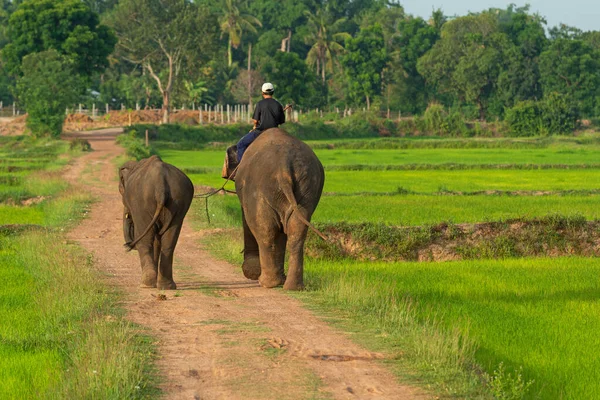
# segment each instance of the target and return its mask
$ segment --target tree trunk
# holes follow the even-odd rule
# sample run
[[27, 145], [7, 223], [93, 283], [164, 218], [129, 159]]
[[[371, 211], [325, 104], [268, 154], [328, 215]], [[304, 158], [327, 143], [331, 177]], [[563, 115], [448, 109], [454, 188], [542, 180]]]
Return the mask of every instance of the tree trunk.
[[288, 30], [288, 34], [286, 46], [286, 50], [289, 54], [291, 47], [291, 42], [292, 32], [291, 30], [292, 29]]
[[320, 60], [318, 57], [316, 60], [316, 72], [317, 76], [319, 75], [320, 71]]
[[163, 97], [163, 118], [162, 122], [165, 124], [168, 124], [170, 120], [170, 91], [165, 91], [162, 93]]
[[479, 110], [479, 119], [481, 122], [485, 121], [485, 110], [481, 97], [478, 97], [477, 102]]
[[370, 110], [370, 98], [368, 94], [366, 95], [367, 109], [368, 110]]
[[249, 43], [248, 56], [247, 70], [248, 72], [248, 82], [249, 110], [253, 109], [252, 108], [252, 86], [251, 65], [252, 44], [252, 43]]
[[228, 41], [228, 66], [230, 67], [232, 64], [232, 42], [230, 38]]

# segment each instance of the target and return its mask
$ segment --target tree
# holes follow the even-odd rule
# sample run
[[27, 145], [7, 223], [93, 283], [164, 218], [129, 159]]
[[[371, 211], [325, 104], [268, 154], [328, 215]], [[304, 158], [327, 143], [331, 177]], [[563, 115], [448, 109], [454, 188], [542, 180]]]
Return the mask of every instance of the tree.
[[232, 66], [232, 47], [237, 49], [241, 43], [242, 34], [246, 30], [257, 34], [257, 31], [254, 25], [262, 27], [262, 23], [255, 17], [249, 14], [243, 12], [242, 4], [240, 0], [223, 0], [223, 4], [222, 15], [219, 21], [222, 33], [227, 34], [228, 38], [228, 65]]
[[3, 50], [2, 54], [7, 70], [14, 75], [20, 75], [21, 60], [28, 54], [54, 49], [73, 61], [74, 72], [82, 76], [90, 77], [93, 73], [103, 71], [108, 65], [107, 57], [113, 50], [117, 39], [108, 27], [99, 23], [98, 15], [92, 11], [88, 6], [79, 0], [29, 0], [20, 4], [9, 20], [9, 37], [11, 42]]
[[462, 101], [476, 104], [479, 110], [479, 119], [484, 120], [486, 115], [487, 107], [503, 63], [503, 53], [508, 44], [508, 40], [505, 34], [498, 31], [498, 22], [494, 16], [485, 13], [478, 15], [471, 15], [455, 19], [444, 24], [441, 33], [441, 39], [423, 56], [418, 61], [417, 68], [428, 84], [435, 85], [435, 89], [441, 93], [447, 93]]
[[40, 136], [45, 135], [59, 136], [61, 133], [66, 107], [75, 103], [82, 87], [81, 79], [76, 73], [76, 67], [72, 60], [60, 54], [55, 49], [39, 52], [23, 57], [22, 70], [23, 75], [18, 82], [18, 90], [20, 97], [24, 102], [28, 112], [27, 125], [34, 135]]
[[119, 0], [83, 0], [84, 3], [93, 11], [100, 15], [113, 9], [117, 4]]
[[314, 73], [308, 69], [305, 62], [295, 53], [279, 52], [272, 59], [270, 63], [266, 65], [263, 71], [266, 79], [276, 85], [276, 90], [275, 95], [281, 102], [300, 105], [304, 107], [313, 107], [320, 106], [320, 99], [318, 87]]
[[325, 9], [321, 8], [314, 14], [308, 11], [305, 13], [308, 19], [309, 34], [305, 38], [307, 44], [312, 46], [307, 56], [307, 61], [309, 65], [316, 65], [316, 74], [321, 76], [323, 84], [325, 84], [326, 78], [326, 71], [332, 71], [334, 65], [337, 61], [337, 56], [342, 53], [344, 49], [340, 42], [351, 37], [349, 33], [340, 31], [341, 27], [347, 19], [343, 18], [333, 20], [330, 14]]
[[552, 41], [549, 47], [540, 55], [540, 69], [542, 86], [544, 93], [556, 92], [561, 94], [570, 96], [577, 104], [583, 115], [587, 116], [594, 115], [597, 97], [600, 93], [600, 51], [595, 49], [584, 40], [559, 38]]
[[8, 43], [8, 23], [10, 15], [13, 13], [16, 7], [20, 2], [20, 1], [17, 2], [9, 0], [0, 0], [0, 50]]
[[407, 17], [398, 22], [396, 35], [392, 38], [390, 47], [390, 62], [388, 66], [388, 88], [393, 92], [394, 105], [407, 112], [416, 113], [424, 111], [427, 106], [429, 95], [429, 91], [423, 78], [417, 70], [417, 60], [430, 50], [439, 38], [439, 31], [421, 18]]
[[199, 69], [202, 64], [208, 62], [216, 52], [216, 45], [219, 29], [215, 17], [207, 8], [201, 7], [187, 0], [122, 0], [114, 10], [110, 22], [120, 39], [117, 48], [120, 57], [135, 65], [141, 65], [155, 81], [162, 96], [163, 122], [169, 122], [172, 90], [178, 82], [180, 73], [185, 66]]
[[[313, 0], [281, 0], [277, 1], [269, 0], [254, 0], [250, 2], [249, 7], [253, 13], [263, 24], [263, 33], [259, 39], [263, 43], [268, 41], [270, 45], [265, 45], [263, 50], [258, 46], [257, 55], [259, 59], [265, 59], [274, 56], [277, 51], [294, 51], [304, 57], [306, 53], [304, 46], [304, 35], [306, 20], [306, 12], [315, 9], [317, 1]], [[292, 39], [296, 37], [299, 39]]]
[[518, 101], [541, 99], [542, 95], [539, 67], [539, 56], [546, 46], [548, 41], [546, 37], [544, 26], [546, 22], [543, 18], [536, 14], [530, 15], [528, 6], [517, 8], [512, 4], [505, 10], [490, 9], [489, 13], [493, 14], [499, 22], [499, 29], [506, 34], [511, 43], [504, 53], [505, 66], [499, 75], [497, 84], [498, 94], [498, 101], [504, 109], [512, 107]]
[[[250, 97], [251, 98], [260, 96], [261, 85], [264, 81], [260, 73], [255, 70], [241, 70], [231, 87], [231, 92], [235, 102], [251, 104]], [[249, 99], [249, 92], [251, 94]]]
[[371, 98], [375, 95], [381, 93], [381, 74], [388, 60], [387, 52], [386, 52], [382, 28], [379, 24], [372, 25], [372, 27], [361, 29], [356, 38], [351, 38], [346, 41], [346, 53], [342, 58], [342, 63], [345, 69], [347, 79], [348, 91], [348, 96], [355, 102], [362, 100], [363, 96], [366, 100], [367, 108], [370, 109]]

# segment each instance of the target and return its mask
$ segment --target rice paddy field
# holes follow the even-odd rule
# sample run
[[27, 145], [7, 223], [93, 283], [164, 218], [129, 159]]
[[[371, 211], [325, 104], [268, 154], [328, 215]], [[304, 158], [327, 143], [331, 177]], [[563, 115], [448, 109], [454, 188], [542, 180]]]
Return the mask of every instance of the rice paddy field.
[[[404, 380], [415, 380], [450, 398], [544, 399], [600, 399], [600, 361], [593, 354], [600, 344], [600, 286], [600, 258], [578, 256], [552, 257], [550, 252], [544, 257], [488, 259], [482, 256], [471, 260], [440, 262], [396, 262], [368, 261], [345, 257], [315, 257], [306, 259], [305, 272], [308, 291], [297, 296], [369, 348], [390, 353], [388, 364]], [[520, 141], [502, 139], [446, 141], [442, 139], [386, 146], [386, 140], [309, 142], [326, 168], [325, 192], [312, 219], [317, 223], [382, 224], [392, 226], [425, 226], [449, 222], [456, 224], [471, 224], [519, 219], [528, 220], [550, 216], [600, 220], [600, 174], [598, 137]], [[239, 205], [236, 196], [214, 196], [208, 201], [212, 227], [232, 228], [208, 237], [206, 244], [216, 255], [240, 263], [241, 227]], [[171, 149], [158, 150], [164, 160], [185, 170], [196, 185], [220, 187], [223, 152], [214, 150], [180, 151]], [[200, 228], [207, 226], [203, 201], [194, 202], [193, 214]]]

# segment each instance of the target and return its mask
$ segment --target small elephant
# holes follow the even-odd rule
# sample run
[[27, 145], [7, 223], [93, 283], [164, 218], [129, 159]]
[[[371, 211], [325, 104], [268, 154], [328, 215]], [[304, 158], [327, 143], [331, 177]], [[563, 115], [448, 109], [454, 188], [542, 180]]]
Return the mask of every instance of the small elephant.
[[157, 156], [152, 156], [138, 162], [130, 161], [124, 164], [119, 171], [119, 188], [124, 206], [123, 225], [125, 245], [128, 250], [135, 248], [139, 253], [142, 269], [142, 287], [165, 289], [176, 289], [176, 284], [173, 280], [172, 270], [173, 256], [184, 218], [193, 200], [194, 188], [189, 178], [181, 171], [172, 165], [165, 163]]
[[[250, 279], [258, 279], [262, 287], [273, 287], [283, 284], [284, 289], [293, 290], [300, 290], [304, 287], [303, 278], [304, 244], [311, 217], [316, 208], [321, 196], [324, 183], [324, 168], [311, 148], [300, 140], [277, 128], [265, 130], [251, 145], [245, 153], [236, 173], [235, 184], [242, 211], [244, 238], [244, 260], [242, 268], [245, 276]], [[286, 248], [289, 252], [288, 277], [284, 273], [284, 263]]]

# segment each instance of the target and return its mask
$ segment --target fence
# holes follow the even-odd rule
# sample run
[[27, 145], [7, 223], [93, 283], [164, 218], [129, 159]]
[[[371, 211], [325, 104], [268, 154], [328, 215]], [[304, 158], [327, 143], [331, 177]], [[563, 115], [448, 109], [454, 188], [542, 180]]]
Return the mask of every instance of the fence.
[[[205, 104], [196, 106], [193, 102], [190, 108], [183, 106], [179, 108], [174, 107], [171, 111], [171, 115], [183, 112], [187, 115], [194, 116], [198, 124], [210, 124], [251, 123], [252, 113], [247, 104], [222, 105], [220, 104], [213, 105]], [[157, 115], [157, 123], [162, 119], [162, 109], [149, 108], [147, 107], [142, 109], [139, 104], [136, 104], [135, 110], [126, 108], [122, 103], [120, 109], [112, 109], [109, 104], [98, 105], [92, 104], [92, 109], [86, 108], [82, 103], [76, 106], [65, 110], [65, 115], [76, 114], [83, 114], [95, 120], [100, 118], [115, 111], [119, 112], [137, 112], [148, 111]], [[346, 107], [343, 110], [337, 107], [326, 110], [317, 108], [311, 109], [288, 110], [286, 113], [286, 120], [291, 121], [298, 122], [303, 114], [313, 114], [323, 118], [324, 114], [330, 114], [335, 113], [338, 117], [343, 118], [349, 117], [358, 110]], [[6, 106], [0, 100], [0, 117], [15, 117], [25, 114], [25, 111], [19, 108], [16, 103]], [[381, 111], [378, 113], [380, 117], [390, 119], [402, 119], [402, 115], [401, 111], [395, 112], [388, 111]], [[362, 111], [367, 111], [363, 107]]]
[[25, 113], [23, 110], [19, 109], [15, 102], [11, 105], [5, 105], [1, 100], [0, 102], [0, 117], [17, 117]]

